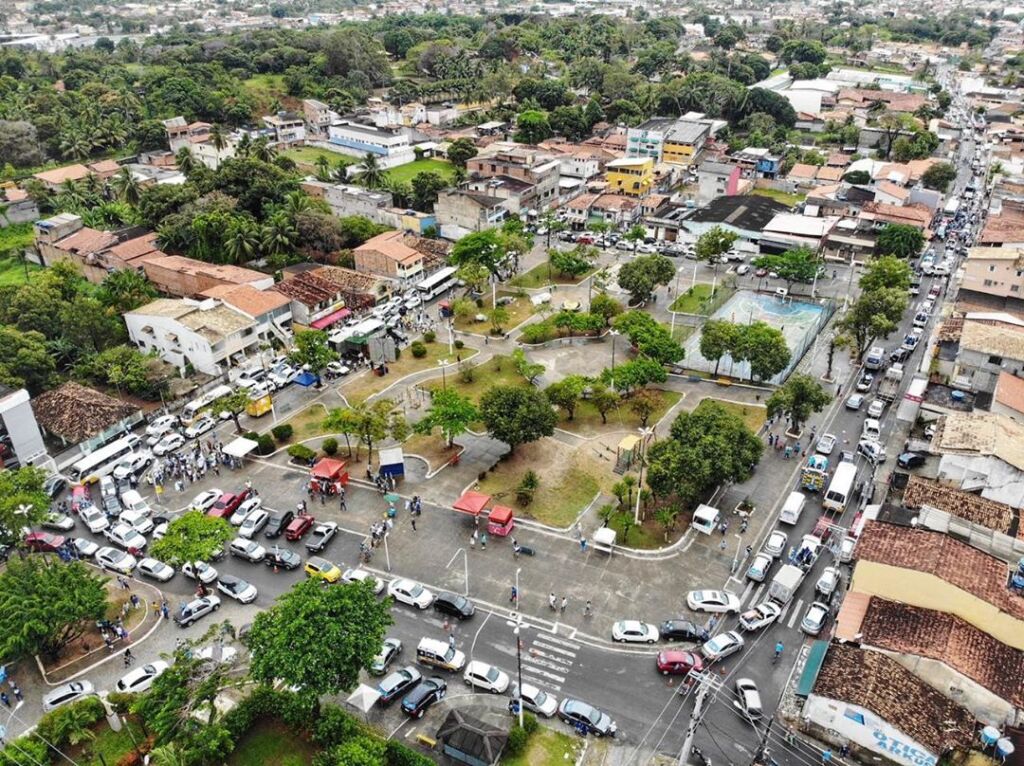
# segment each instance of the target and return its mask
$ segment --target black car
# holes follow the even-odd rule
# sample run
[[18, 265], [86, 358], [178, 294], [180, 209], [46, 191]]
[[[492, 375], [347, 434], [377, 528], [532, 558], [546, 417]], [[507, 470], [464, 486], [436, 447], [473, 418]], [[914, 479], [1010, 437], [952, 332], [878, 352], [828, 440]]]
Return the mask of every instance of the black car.
[[301, 565], [302, 561], [301, 557], [289, 549], [276, 548], [269, 550], [264, 558], [264, 562], [270, 567], [274, 567], [282, 569], [291, 570], [295, 569]]
[[379, 700], [382, 705], [386, 706], [417, 684], [421, 679], [421, 674], [415, 667], [410, 665], [400, 669], [390, 674], [379, 683], [377, 689], [380, 695]]
[[579, 727], [587, 732], [600, 736], [606, 736], [615, 737], [617, 732], [617, 726], [608, 715], [588, 704], [579, 700], [568, 698], [564, 698], [559, 706], [557, 713], [560, 718], [575, 727]]
[[475, 613], [475, 606], [470, 600], [463, 596], [450, 592], [441, 592], [436, 598], [433, 605], [436, 610], [444, 614], [458, 618], [460, 620], [465, 620], [471, 618]]
[[402, 700], [402, 709], [406, 714], [416, 718], [422, 718], [426, 711], [430, 706], [444, 698], [447, 686], [443, 678], [435, 676], [425, 679]]
[[55, 499], [63, 493], [67, 487], [67, 480], [63, 477], [56, 474], [52, 474], [45, 479], [43, 489], [51, 499]]
[[905, 452], [898, 455], [897, 462], [900, 467], [909, 469], [921, 466], [926, 462], [926, 456], [922, 454], [914, 452]]
[[706, 641], [709, 637], [707, 631], [702, 628], [691, 621], [682, 619], [671, 619], [663, 622], [659, 628], [659, 632], [662, 639], [670, 641], [680, 641], [701, 642]]
[[288, 509], [283, 511], [275, 511], [271, 513], [264, 530], [265, 538], [272, 539], [279, 537], [285, 530], [294, 517], [294, 513]]

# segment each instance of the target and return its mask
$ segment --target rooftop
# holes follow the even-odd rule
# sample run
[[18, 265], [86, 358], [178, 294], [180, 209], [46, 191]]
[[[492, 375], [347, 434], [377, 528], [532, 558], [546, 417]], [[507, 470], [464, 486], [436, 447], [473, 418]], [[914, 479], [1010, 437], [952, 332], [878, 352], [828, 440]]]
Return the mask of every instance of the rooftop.
[[902, 502], [905, 507], [915, 509], [928, 506], [981, 526], [1006, 534], [1011, 534], [1016, 522], [1018, 514], [1012, 507], [935, 481], [911, 474], [905, 489]]
[[238, 284], [245, 284], [265, 280], [269, 276], [260, 272], [242, 267], [226, 264], [212, 264], [183, 256], [169, 255], [158, 259], [146, 261], [145, 266], [153, 265], [183, 274], [196, 276], [205, 275], [223, 281]]
[[695, 211], [689, 220], [694, 222], [726, 224], [749, 231], [760, 231], [777, 215], [789, 210], [789, 206], [770, 198], [757, 195], [737, 195], [735, 196], [721, 196], [714, 199], [706, 206]]
[[994, 393], [994, 399], [996, 403], [1020, 413], [1024, 414], [1024, 379], [1005, 371], [1000, 373]]
[[727, 176], [731, 174], [737, 166], [733, 164], [720, 162], [709, 161], [705, 161], [700, 164], [698, 169], [700, 173], [716, 175], [723, 175]]
[[378, 253], [391, 260], [401, 263], [413, 262], [422, 258], [421, 253], [405, 242], [406, 236], [404, 232], [398, 231], [390, 231], [378, 235], [365, 242], [354, 250], [355, 254], [374, 252]]
[[666, 130], [665, 137], [666, 142], [688, 144], [692, 144], [698, 141], [709, 132], [710, 128], [706, 123], [683, 120], [677, 120]]
[[1024, 215], [1006, 209], [1002, 214], [989, 216], [977, 241], [984, 243], [1000, 244], [1007, 242], [1015, 242], [1024, 241]]
[[834, 644], [829, 648], [814, 685], [814, 694], [860, 706], [869, 710], [911, 738], [940, 755], [950, 749], [971, 745], [974, 732], [974, 719], [969, 712], [926, 684], [886, 655], [845, 645]]
[[821, 237], [828, 233], [838, 220], [835, 216], [814, 217], [785, 212], [776, 214], [769, 223], [764, 226], [763, 231], [791, 235], [813, 237]]
[[789, 178], [800, 179], [814, 179], [819, 168], [813, 165], [800, 163], [795, 163], [791, 169], [788, 175]]
[[74, 382], [69, 381], [57, 388], [41, 394], [31, 402], [38, 423], [48, 432], [76, 444], [100, 433], [120, 423], [138, 410], [137, 406]]
[[949, 413], [940, 423], [932, 442], [932, 451], [937, 453], [994, 456], [1020, 471], [1024, 471], [1024, 426], [1005, 416], [978, 412], [965, 413]]
[[966, 257], [968, 262], [984, 260], [1008, 260], [1013, 261], [1024, 260], [1024, 249], [1013, 247], [1004, 247], [976, 246], [969, 249]]
[[859, 629], [861, 643], [890, 651], [920, 656], [941, 661], [1017, 707], [1024, 707], [1024, 651], [1003, 644], [988, 634], [952, 614], [913, 606], [875, 596], [871, 598]]
[[80, 180], [90, 175], [92, 171], [84, 165], [80, 164], [73, 164], [71, 165], [40, 172], [33, 175], [33, 177], [45, 183], [53, 185], [59, 185], [69, 180]]
[[855, 550], [857, 561], [867, 561], [929, 574], [991, 605], [1018, 620], [1024, 620], [1024, 600], [1011, 594], [1007, 587], [1008, 569], [1006, 563], [940, 532], [908, 528], [870, 520], [865, 526]]
[[995, 355], [1014, 360], [1024, 360], [1024, 329], [1006, 324], [991, 324], [967, 319], [963, 324], [960, 337], [960, 349], [969, 350], [991, 355]]
[[71, 253], [81, 253], [86, 254], [99, 253], [109, 248], [117, 243], [117, 237], [110, 232], [102, 231], [87, 227], [83, 227], [56, 242], [54, 246], [60, 250]]
[[224, 284], [212, 287], [202, 292], [201, 297], [215, 298], [253, 318], [258, 318], [265, 314], [290, 304], [290, 299], [275, 289], [259, 290], [247, 284]]
[[151, 232], [142, 236], [124, 241], [110, 248], [110, 253], [124, 261], [129, 262], [143, 256], [155, 253], [163, 253], [156, 246], [157, 235]]

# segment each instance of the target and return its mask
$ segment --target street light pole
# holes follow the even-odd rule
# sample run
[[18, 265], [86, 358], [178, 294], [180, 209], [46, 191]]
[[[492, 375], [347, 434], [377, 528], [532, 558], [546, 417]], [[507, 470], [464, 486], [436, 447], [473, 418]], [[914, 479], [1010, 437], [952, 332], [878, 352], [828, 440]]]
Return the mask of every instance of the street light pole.
[[640, 468], [639, 475], [639, 480], [637, 486], [637, 497], [634, 517], [634, 521], [637, 526], [640, 524], [640, 505], [643, 482], [643, 472], [645, 464], [645, 459], [647, 442], [654, 432], [654, 428], [648, 427], [639, 429], [641, 437]]
[[615, 351], [616, 339], [620, 333], [615, 330], [609, 330], [609, 334], [612, 339], [611, 371], [614, 373], [615, 365]]
[[462, 554], [464, 561], [464, 596], [468, 596], [469, 592], [468, 557], [465, 548], [459, 548], [454, 554], [444, 569], [450, 568], [460, 554]]
[[739, 559], [740, 547], [742, 544], [742, 536], [737, 533], [733, 535], [737, 538], [737, 546], [732, 565], [731, 569], [731, 573], [735, 574], [739, 563]]
[[384, 549], [386, 558], [386, 562], [387, 570], [390, 572], [392, 569], [390, 562], [389, 550], [388, 545], [388, 534], [386, 531], [383, 536]]
[[517, 669], [517, 701], [518, 709], [519, 727], [523, 729], [524, 723], [524, 714], [521, 689], [522, 685], [521, 636], [521, 615], [517, 619], [517, 624], [513, 631], [516, 643]]

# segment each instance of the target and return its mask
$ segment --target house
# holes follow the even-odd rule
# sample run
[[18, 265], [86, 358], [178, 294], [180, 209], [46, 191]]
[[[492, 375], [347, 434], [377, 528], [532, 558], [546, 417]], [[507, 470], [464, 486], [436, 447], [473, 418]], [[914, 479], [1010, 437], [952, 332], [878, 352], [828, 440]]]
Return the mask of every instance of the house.
[[710, 127], [707, 123], [683, 118], [653, 118], [634, 128], [628, 128], [626, 136], [627, 145], [626, 156], [630, 158], [639, 158], [650, 157], [657, 163], [664, 162], [676, 165], [690, 166], [703, 148], [710, 134]]
[[640, 220], [640, 202], [636, 199], [622, 194], [604, 193], [596, 196], [589, 207], [589, 219], [601, 221], [615, 228], [627, 228]]
[[[485, 178], [473, 178], [465, 182], [462, 186], [465, 190], [502, 200], [510, 212], [527, 216], [541, 209], [540, 198], [538, 187], [528, 181], [510, 176], [499, 175]], [[557, 202], [557, 186], [550, 189], [556, 196], [550, 199], [550, 205]]]
[[[515, 212], [532, 210], [540, 212], [551, 207], [558, 201], [561, 159], [553, 153], [510, 142], [499, 141], [490, 145], [468, 161], [466, 166], [470, 190], [509, 200], [509, 210]], [[497, 182], [488, 184], [489, 179]]]
[[102, 282], [112, 268], [108, 269], [103, 254], [120, 242], [118, 234], [106, 231], [99, 231], [83, 225], [81, 216], [64, 213], [42, 221], [37, 221], [35, 225], [35, 245], [43, 265], [49, 267], [60, 261], [72, 261], [82, 270], [85, 277], [96, 283]]
[[1004, 299], [1011, 298], [1024, 298], [1024, 247], [1001, 247], [979, 246], [970, 248], [963, 263], [963, 270], [960, 288], [961, 292], [966, 291]]
[[698, 172], [698, 186], [697, 205], [704, 205], [717, 197], [734, 195], [738, 193], [738, 188], [741, 172], [739, 165], [706, 160], [699, 165]]
[[353, 252], [356, 271], [408, 282], [416, 280], [425, 272], [442, 263], [447, 253], [447, 245], [400, 231], [393, 231], [377, 235], [358, 247]]
[[226, 373], [233, 360], [239, 360], [258, 350], [262, 342], [257, 331], [257, 324], [252, 318], [216, 299], [195, 300], [191, 299], [161, 298], [123, 314], [130, 341], [144, 353], [155, 352], [161, 359], [178, 368], [183, 376], [189, 367], [209, 375], [218, 376]]
[[328, 105], [315, 99], [304, 99], [302, 103], [303, 115], [309, 137], [326, 137], [330, 125], [337, 115], [331, 111]]
[[993, 414], [1001, 414], [1019, 423], [1024, 424], [1024, 378], [1002, 370], [997, 379], [990, 409]]
[[374, 305], [379, 297], [384, 297], [390, 293], [388, 281], [341, 267], [307, 264], [286, 271], [287, 276], [275, 286], [275, 290], [290, 299], [290, 311], [294, 329], [328, 329], [354, 312]]
[[1011, 324], [965, 319], [961, 330], [957, 358], [953, 373], [953, 379], [956, 386], [976, 392], [993, 392], [998, 378], [1003, 371], [1018, 375], [1024, 373], [1024, 328]]
[[858, 218], [862, 222], [867, 223], [877, 230], [884, 228], [886, 224], [890, 223], [910, 225], [920, 230], [928, 240], [931, 236], [931, 232], [928, 227], [932, 219], [932, 212], [925, 206], [916, 204], [896, 205], [878, 202], [870, 202], [864, 204]]
[[825, 240], [840, 219], [834, 216], [814, 217], [786, 212], [776, 214], [762, 229], [759, 245], [762, 254], [775, 254], [799, 247], [807, 247], [817, 253], [822, 247]]
[[333, 214], [338, 217], [363, 216], [377, 223], [385, 224], [386, 210], [394, 205], [391, 192], [372, 190], [348, 184], [323, 182], [307, 176], [300, 184], [301, 188], [312, 196], [321, 198], [328, 204]]
[[800, 680], [801, 688], [807, 680], [811, 686], [800, 715], [816, 733], [827, 733], [876, 754], [875, 758], [906, 766], [920, 766], [936, 763], [951, 750], [969, 748], [974, 740], [975, 719], [966, 709], [944, 696], [891, 658], [882, 653], [846, 645], [816, 643]]
[[138, 406], [122, 399], [113, 397], [91, 388], [69, 381], [54, 389], [44, 392], [31, 401], [31, 405], [36, 421], [45, 434], [58, 440], [64, 446], [79, 445], [83, 452], [89, 452], [129, 432], [135, 425], [143, 420], [143, 414]]
[[357, 121], [353, 119], [341, 119], [333, 121], [328, 128], [328, 142], [334, 150], [347, 155], [362, 158], [369, 154], [377, 155], [381, 167], [391, 168], [414, 161], [415, 155], [410, 142], [410, 132], [401, 127], [382, 127]]
[[801, 163], [795, 163], [786, 177], [788, 180], [799, 185], [809, 185], [813, 183], [818, 170], [817, 166]]
[[1003, 415], [977, 412], [949, 412], [938, 424], [929, 449], [931, 453], [941, 455], [936, 478], [966, 491], [977, 492], [981, 497], [1005, 503], [1015, 508], [1024, 507], [1024, 426]]
[[850, 584], [852, 591], [954, 615], [1002, 643], [1017, 649], [1024, 649], [1024, 600], [1008, 589], [1009, 569], [1005, 562], [941, 532], [867, 521], [855, 547], [856, 562]]
[[694, 211], [685, 221], [685, 229], [698, 237], [716, 226], [735, 233], [743, 240], [750, 242], [759, 242], [764, 227], [778, 215], [789, 211], [789, 206], [770, 198], [757, 195], [720, 196], [705, 206]]
[[38, 464], [47, 458], [47, 452], [30, 400], [29, 393], [24, 389], [13, 389], [0, 383], [0, 463], [5, 468], [13, 468], [19, 466]]
[[896, 184], [889, 181], [882, 181], [875, 185], [875, 201], [879, 203], [884, 204], [901, 207], [907, 204], [911, 195], [911, 191], [905, 187]]
[[653, 189], [654, 181], [654, 161], [650, 158], [623, 158], [607, 162], [605, 169], [605, 178], [608, 190], [613, 193], [636, 197], [646, 196]]
[[292, 335], [288, 329], [291, 321], [291, 300], [275, 289], [259, 290], [248, 284], [234, 285], [228, 283], [211, 287], [201, 292], [198, 297], [204, 299], [215, 299], [251, 318], [257, 325], [256, 331], [259, 336], [268, 340], [273, 336], [286, 345], [291, 345]]
[[902, 500], [903, 507], [914, 510], [925, 508], [934, 509], [950, 516], [950, 525], [959, 520], [981, 534], [997, 533], [1010, 537], [1024, 533], [1019, 524], [1021, 512], [1004, 503], [997, 502], [918, 475], [910, 475]]
[[12, 186], [7, 188], [0, 187], [0, 229], [15, 224], [33, 222], [39, 219], [39, 210], [36, 202], [23, 190]]
[[273, 276], [242, 267], [226, 264], [213, 264], [181, 256], [167, 255], [159, 258], [145, 258], [142, 262], [142, 267], [147, 277], [160, 292], [177, 297], [194, 297], [211, 288], [222, 285], [248, 285], [258, 290], [266, 290], [273, 286]]
[[1003, 247], [1024, 248], [1024, 211], [1009, 208], [1004, 205], [1002, 211], [996, 214], [991, 214], [985, 219], [985, 223], [980, 234], [977, 238], [976, 245], [987, 247]]
[[65, 183], [69, 181], [74, 182], [80, 181], [93, 174], [87, 166], [77, 163], [70, 165], [36, 173], [32, 176], [39, 181], [48, 189], [52, 191], [60, 191]]
[[109, 159], [91, 163], [87, 166], [92, 173], [101, 181], [106, 181], [119, 173], [121, 167], [116, 161]]
[[262, 122], [272, 133], [275, 142], [281, 144], [289, 144], [304, 141], [306, 137], [306, 128], [304, 118], [292, 112], [280, 111], [275, 114], [262, 117]]
[[451, 240], [456, 240], [469, 233], [499, 226], [509, 214], [507, 200], [479, 192], [461, 189], [448, 189], [440, 192], [434, 207], [434, 214], [440, 228], [441, 236]]
[[472, 766], [491, 766], [498, 763], [508, 738], [508, 731], [487, 723], [463, 711], [452, 709], [436, 732], [436, 739], [443, 754], [454, 761]]

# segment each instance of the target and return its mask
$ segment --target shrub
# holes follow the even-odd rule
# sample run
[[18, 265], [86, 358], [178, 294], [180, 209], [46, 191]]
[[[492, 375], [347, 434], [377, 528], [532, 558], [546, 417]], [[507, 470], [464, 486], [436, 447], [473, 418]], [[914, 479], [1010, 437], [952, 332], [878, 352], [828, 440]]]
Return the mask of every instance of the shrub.
[[433, 343], [436, 338], [436, 334], [434, 330], [430, 330], [425, 332], [423, 336], [423, 341], [427, 343]]
[[483, 308], [484, 304], [484, 302], [482, 298], [477, 298], [475, 301], [477, 308]]
[[528, 744], [529, 734], [525, 729], [516, 724], [509, 732], [504, 752], [508, 756], [517, 756], [521, 754], [525, 751]]
[[275, 451], [275, 445], [271, 436], [267, 434], [258, 435], [257, 442], [257, 452], [261, 455], [269, 455]]
[[539, 485], [539, 479], [536, 473], [532, 470], [528, 470], [524, 475], [520, 483], [516, 489], [516, 497], [518, 504], [525, 507], [531, 503], [535, 492]]
[[465, 345], [464, 341], [460, 340], [455, 340], [454, 343], [454, 347], [459, 350], [463, 349]]
[[532, 736], [539, 728], [539, 723], [535, 715], [525, 711], [524, 716], [524, 728], [527, 733]]
[[360, 725], [355, 718], [336, 705], [327, 703], [322, 706], [319, 718], [316, 722], [313, 732], [313, 740], [327, 750], [360, 733]]
[[137, 700], [138, 695], [129, 693], [117, 692], [110, 692], [107, 698], [112, 708], [119, 714], [125, 714], [129, 712], [131, 705]]
[[333, 456], [337, 453], [339, 446], [337, 439], [330, 437], [323, 441], [321, 448], [324, 453], [329, 456]]
[[271, 429], [272, 436], [278, 441], [282, 442], [286, 441], [292, 437], [293, 433], [293, 429], [292, 425], [286, 423], [275, 426]]
[[254, 441], [257, 441], [259, 438], [259, 434], [254, 431], [250, 431], [243, 434], [244, 438]]
[[435, 766], [433, 761], [392, 738], [386, 741], [386, 766]]
[[428, 352], [426, 347], [421, 341], [414, 341], [410, 347], [411, 352], [413, 356], [418, 359], [425, 357]]
[[131, 750], [120, 757], [116, 762], [116, 766], [142, 766], [145, 757], [135, 750]]
[[38, 732], [43, 739], [54, 743], [59, 747], [65, 745], [77, 745], [89, 737], [88, 728], [105, 717], [105, 709], [98, 697], [87, 697], [81, 700], [61, 707], [43, 716], [38, 723]]
[[538, 322], [524, 327], [520, 335], [520, 340], [524, 343], [531, 344], [542, 343], [553, 339], [557, 336], [557, 331], [552, 324], [545, 322]]
[[290, 457], [291, 457], [297, 461], [310, 463], [316, 456], [316, 452], [310, 448], [302, 444], [297, 444], [289, 447], [287, 451]]
[[465, 383], [472, 383], [475, 378], [475, 368], [466, 361], [463, 361], [459, 367], [459, 373], [461, 381]]

